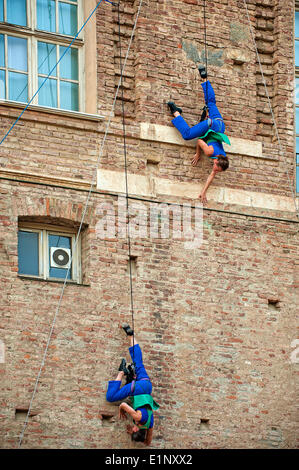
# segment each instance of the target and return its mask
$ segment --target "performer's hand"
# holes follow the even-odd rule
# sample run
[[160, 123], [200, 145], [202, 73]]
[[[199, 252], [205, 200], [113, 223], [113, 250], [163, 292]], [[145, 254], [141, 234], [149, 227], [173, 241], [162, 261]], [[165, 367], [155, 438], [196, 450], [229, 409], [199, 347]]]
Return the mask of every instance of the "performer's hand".
[[196, 166], [200, 158], [200, 154], [199, 156], [196, 152], [191, 162], [192, 166]]
[[119, 419], [124, 420], [128, 419], [127, 418], [126, 412], [123, 410], [122, 405], [122, 403], [119, 407]]
[[131, 425], [127, 425], [127, 432], [128, 434], [132, 434], [133, 432], [133, 426]]
[[199, 195], [199, 198], [203, 205], [207, 204], [207, 199], [206, 194], [207, 193], [203, 192]]

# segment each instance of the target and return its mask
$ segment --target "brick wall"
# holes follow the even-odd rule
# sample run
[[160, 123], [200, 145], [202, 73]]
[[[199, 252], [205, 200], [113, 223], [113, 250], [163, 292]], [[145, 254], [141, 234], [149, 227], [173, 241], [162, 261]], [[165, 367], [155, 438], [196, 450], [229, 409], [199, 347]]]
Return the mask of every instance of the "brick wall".
[[[182, 242], [167, 239], [135, 240], [131, 251], [137, 258], [137, 272], [134, 278], [135, 322], [136, 335], [143, 347], [146, 364], [154, 384], [155, 396], [161, 405], [153, 447], [185, 447], [190, 448], [213, 447], [268, 447], [274, 426], [281, 434], [280, 448], [296, 446], [294, 385], [296, 366], [290, 360], [292, 342], [295, 338], [296, 226], [281, 222], [208, 212], [204, 216], [204, 242], [199, 250], [186, 250]], [[93, 214], [99, 201], [114, 202], [111, 198], [101, 196], [92, 198], [90, 214], [86, 221], [89, 225], [89, 285], [67, 286], [33, 409], [38, 414], [30, 419], [24, 443], [24, 447], [110, 447], [112, 438], [113, 447], [127, 447], [131, 445], [116, 417], [117, 407], [105, 401], [106, 383], [116, 373], [121, 357], [126, 354], [126, 342], [118, 324], [130, 319], [127, 265], [128, 256], [126, 240], [105, 240], [97, 239]], [[6, 218], [2, 218], [1, 279], [3, 285], [1, 330], [6, 349], [6, 362], [2, 369], [2, 447], [14, 447], [23, 422], [15, 417], [15, 408], [26, 408], [39, 366], [61, 289], [61, 284], [27, 280], [17, 277], [17, 214], [32, 213], [58, 217], [65, 215], [78, 222], [78, 211], [85, 199], [78, 192], [44, 188], [41, 200], [41, 188], [8, 183], [2, 186], [3, 201], [7, 204]], [[106, 421], [100, 418], [111, 414], [115, 415]]]
[[[132, 240], [132, 254], [135, 258], [133, 282], [135, 332], [143, 348], [145, 363], [154, 385], [154, 396], [161, 406], [156, 418], [152, 448], [297, 448], [296, 399], [295, 380], [299, 370], [295, 352], [298, 275], [298, 223], [292, 209], [271, 211], [258, 207], [244, 208], [241, 200], [237, 206], [213, 201], [203, 211], [203, 244], [195, 249], [187, 249], [183, 240], [145, 236]], [[63, 284], [27, 279], [18, 275], [18, 222], [27, 216], [43, 222], [78, 227], [87, 198], [107, 121], [96, 118], [50, 114], [35, 109], [26, 111], [24, 117], [0, 147], [0, 252], [1, 306], [0, 339], [4, 344], [0, 358], [1, 389], [0, 412], [1, 419], [0, 446], [16, 449]], [[104, 201], [117, 211], [118, 197], [101, 190], [100, 185], [91, 193], [82, 233], [82, 283], [66, 287], [24, 438], [23, 448], [142, 448], [142, 444], [132, 444], [117, 416], [117, 406], [105, 401], [107, 381], [115, 376], [122, 356], [128, 358], [126, 339], [119, 326], [124, 321], [131, 322], [128, 267], [128, 245], [125, 237], [103, 238], [98, 235], [99, 207]], [[219, 106], [224, 115], [229, 136], [263, 143], [263, 158], [231, 154], [231, 169], [215, 181], [214, 187], [290, 198], [290, 189], [286, 179], [286, 167], [292, 178], [294, 168], [292, 39], [285, 24], [294, 7], [290, 0], [262, 0], [248, 5], [284, 150], [281, 157], [267, 106], [243, 4], [238, 1], [209, 3], [207, 13], [210, 78], [216, 90]], [[187, 121], [195, 124], [202, 107], [202, 95], [196, 67], [203, 58], [203, 9], [201, 0], [161, 0], [154, 2], [144, 1], [124, 78], [128, 171], [136, 176], [149, 175], [154, 183], [156, 176], [172, 183], [201, 184], [210, 171], [210, 162], [205, 160], [195, 170], [189, 163], [195, 149], [188, 146], [140, 138], [140, 125], [145, 122], [172, 127], [166, 104], [170, 98], [182, 105]], [[97, 14], [97, 66], [98, 112], [108, 119], [119, 78], [118, 26], [116, 10], [105, 4]], [[120, 99], [116, 105], [99, 168], [123, 172], [124, 162]], [[124, 57], [139, 2], [135, 0], [121, 6], [121, 38]], [[196, 204], [197, 200], [163, 194], [142, 202], [144, 212], [160, 201]], [[18, 109], [0, 104], [2, 135], [18, 114]]]

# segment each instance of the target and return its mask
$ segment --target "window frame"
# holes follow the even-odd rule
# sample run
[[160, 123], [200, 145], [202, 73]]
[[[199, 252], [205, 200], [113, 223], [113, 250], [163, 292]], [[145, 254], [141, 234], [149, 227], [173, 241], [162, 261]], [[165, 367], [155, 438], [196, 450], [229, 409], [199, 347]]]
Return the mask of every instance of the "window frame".
[[65, 282], [65, 277], [61, 278], [51, 277], [49, 275], [50, 270], [49, 261], [49, 252], [48, 235], [58, 235], [71, 238], [72, 265], [70, 270], [71, 278], [66, 280], [66, 282], [80, 284], [82, 279], [81, 245], [81, 233], [79, 236], [78, 242], [75, 248], [75, 244], [77, 236], [77, 231], [66, 227], [51, 225], [47, 225], [28, 222], [20, 222], [18, 226], [18, 232], [23, 231], [39, 233], [39, 275], [37, 276], [30, 274], [18, 273], [18, 277], [31, 278], [39, 280], [62, 282]]
[[[46, 106], [38, 104], [38, 94], [34, 95], [38, 89], [38, 78], [39, 74], [38, 67], [38, 41], [43, 42], [51, 43], [57, 46], [68, 47], [74, 36], [70, 36], [37, 29], [37, 17], [36, 0], [26, 0], [27, 10], [27, 26], [14, 25], [10, 23], [0, 22], [0, 34], [6, 35], [5, 44], [7, 43], [7, 36], [13, 36], [22, 38], [27, 40], [28, 84], [28, 102], [32, 99], [31, 104], [37, 106], [59, 111], [74, 112], [85, 113], [85, 91], [84, 56], [85, 52], [84, 31], [81, 32], [71, 45], [78, 50], [78, 110], [74, 110], [57, 107]], [[78, 0], [77, 7], [77, 14], [78, 26], [83, 22], [83, 0]], [[6, 98], [2, 98], [0, 102], [9, 103], [17, 103], [21, 105], [27, 104], [21, 101], [14, 101], [10, 100], [7, 94], [7, 82], [8, 78], [6, 76]], [[66, 79], [65, 82], [74, 82], [70, 79]], [[8, 70], [8, 64], [6, 64], [5, 69]], [[66, 1], [72, 4], [71, 0]], [[60, 95], [58, 90], [57, 96]]]

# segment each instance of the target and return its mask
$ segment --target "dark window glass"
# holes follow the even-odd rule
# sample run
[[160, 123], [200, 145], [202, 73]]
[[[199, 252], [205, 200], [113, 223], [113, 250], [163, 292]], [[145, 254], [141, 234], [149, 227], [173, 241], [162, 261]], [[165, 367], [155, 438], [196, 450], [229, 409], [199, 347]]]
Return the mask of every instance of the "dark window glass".
[[19, 274], [25, 274], [39, 276], [39, 233], [23, 231], [18, 231], [18, 250]]

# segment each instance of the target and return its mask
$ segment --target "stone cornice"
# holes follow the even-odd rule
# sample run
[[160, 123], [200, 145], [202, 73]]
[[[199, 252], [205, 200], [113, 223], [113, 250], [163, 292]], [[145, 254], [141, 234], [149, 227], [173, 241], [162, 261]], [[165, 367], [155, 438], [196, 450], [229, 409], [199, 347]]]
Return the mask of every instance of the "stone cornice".
[[[151, 123], [144, 122], [140, 124], [140, 139], [145, 140], [191, 147], [195, 147], [196, 141], [197, 139], [186, 141], [182, 138], [177, 130], [173, 127], [160, 125]], [[263, 154], [262, 142], [233, 137], [229, 137], [231, 144], [231, 146], [224, 144], [224, 148], [228, 154], [236, 154], [258, 158], [278, 160], [278, 156], [272, 156], [270, 157]]]
[[[293, 198], [269, 193], [265, 193], [221, 187], [209, 188], [208, 199], [216, 203], [243, 206], [259, 209], [295, 213], [295, 204]], [[128, 180], [129, 194], [153, 198], [170, 197], [194, 200], [198, 202], [198, 197], [204, 183], [199, 183], [181, 182], [159, 177], [132, 174], [128, 174]], [[103, 191], [115, 192], [116, 194], [125, 193], [125, 174], [122, 172], [100, 169], [98, 172], [98, 178], [97, 189]]]

